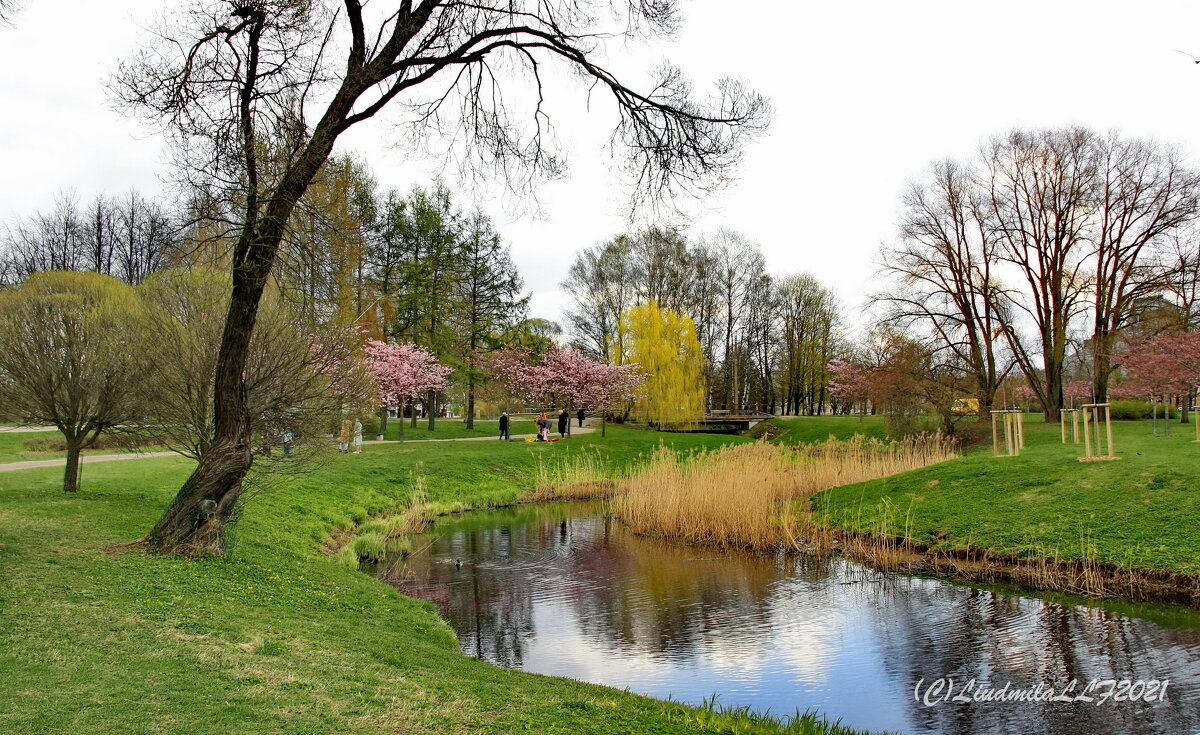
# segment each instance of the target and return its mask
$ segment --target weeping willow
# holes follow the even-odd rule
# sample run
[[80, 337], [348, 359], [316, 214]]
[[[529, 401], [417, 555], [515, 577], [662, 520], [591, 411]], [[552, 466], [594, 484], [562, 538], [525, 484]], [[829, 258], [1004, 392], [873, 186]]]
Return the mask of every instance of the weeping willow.
[[620, 321], [627, 361], [639, 364], [649, 375], [641, 395], [634, 403], [633, 413], [635, 420], [678, 429], [688, 429], [703, 417], [706, 391], [703, 375], [703, 357], [691, 317], [660, 307], [653, 299], [627, 310]]

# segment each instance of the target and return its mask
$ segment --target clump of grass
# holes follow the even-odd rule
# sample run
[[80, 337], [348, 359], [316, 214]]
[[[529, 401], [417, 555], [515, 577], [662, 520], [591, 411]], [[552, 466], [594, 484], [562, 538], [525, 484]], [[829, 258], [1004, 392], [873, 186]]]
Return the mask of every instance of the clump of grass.
[[896, 443], [858, 436], [846, 440], [830, 439], [822, 443], [792, 449], [762, 442], [727, 446], [687, 457], [665, 448], [655, 454], [647, 466], [632, 475], [623, 494], [615, 500], [617, 511], [634, 532], [674, 537], [690, 542], [729, 547], [771, 548], [782, 543], [793, 544], [816, 529], [806, 505], [794, 502], [833, 486], [882, 477], [949, 459], [957, 454], [954, 444], [939, 435], [920, 435]]
[[358, 554], [352, 545], [348, 544], [340, 549], [336, 554], [336, 559], [338, 563], [348, 567], [356, 569], [359, 567], [360, 561]]
[[522, 495], [523, 499], [531, 501], [578, 500], [610, 496], [616, 487], [619, 473], [598, 451], [585, 451], [576, 454], [554, 455], [553, 459], [545, 460], [540, 457], [535, 470], [533, 488]]
[[402, 513], [365, 518], [345, 536], [343, 543], [340, 547], [329, 545], [326, 553], [335, 554], [339, 562], [348, 566], [357, 567], [361, 560], [379, 562], [389, 553], [409, 554], [412, 549], [411, 535], [426, 527], [436, 513], [434, 507], [425, 501], [424, 479], [418, 475], [415, 481], [415, 490], [409, 499], [408, 504]]
[[353, 550], [360, 559], [366, 559], [370, 561], [381, 561], [387, 550], [387, 540], [383, 534], [375, 532], [357, 534], [351, 544]]

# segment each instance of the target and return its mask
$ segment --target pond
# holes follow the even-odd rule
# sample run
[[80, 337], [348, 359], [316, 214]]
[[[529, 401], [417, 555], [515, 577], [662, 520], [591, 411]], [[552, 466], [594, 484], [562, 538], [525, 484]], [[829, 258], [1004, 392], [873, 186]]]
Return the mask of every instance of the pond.
[[[1072, 733], [1200, 733], [1200, 614], [1175, 608], [1097, 603], [1064, 597], [1042, 598], [1015, 590], [971, 587], [923, 577], [883, 573], [837, 558], [721, 551], [635, 536], [598, 504], [575, 503], [529, 506], [468, 514], [441, 521], [416, 541], [412, 555], [380, 565], [376, 573], [406, 594], [433, 601], [458, 634], [464, 653], [498, 665], [622, 688], [641, 694], [696, 704], [716, 693], [718, 703], [784, 715], [812, 709], [857, 728], [908, 733]], [[1044, 701], [975, 701], [998, 690], [1013, 698], [1019, 689]], [[1121, 679], [1161, 682], [1131, 686], [1088, 682]], [[1113, 701], [1118, 694], [1138, 695], [1138, 701]]]

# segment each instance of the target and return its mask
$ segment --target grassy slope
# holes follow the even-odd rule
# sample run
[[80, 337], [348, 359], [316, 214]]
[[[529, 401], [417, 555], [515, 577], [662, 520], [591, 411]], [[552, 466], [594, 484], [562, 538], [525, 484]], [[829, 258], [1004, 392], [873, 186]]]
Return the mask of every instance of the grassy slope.
[[[627, 462], [653, 448], [662, 437], [615, 428], [606, 439], [580, 436], [568, 444], [479, 443], [371, 446], [362, 456], [336, 456], [328, 467], [250, 494], [232, 558], [188, 561], [126, 551], [106, 553], [105, 545], [135, 538], [147, 530], [191, 467], [186, 460], [171, 457], [90, 466], [85, 490], [72, 498], [61, 493], [57, 468], [0, 474], [0, 702], [0, 733], [214, 733], [538, 732], [657, 733], [727, 731], [728, 722], [688, 709], [585, 684], [500, 669], [460, 656], [453, 634], [429, 604], [406, 598], [367, 576], [314, 552], [331, 526], [403, 505], [421, 474], [431, 500], [495, 504], [515, 499], [539, 461], [600, 445], [614, 461]], [[721, 440], [713, 436], [666, 436], [676, 446], [705, 446]]]
[[825, 518], [845, 528], [907, 534], [918, 541], [945, 548], [988, 547], [1005, 552], [1078, 558], [1082, 556], [1137, 567], [1200, 574], [1200, 496], [1197, 492], [1200, 452], [1192, 425], [1176, 426], [1174, 437], [1153, 437], [1149, 422], [1114, 422], [1115, 444], [1120, 461], [1079, 463], [1083, 445], [1061, 444], [1058, 425], [1043, 424], [1038, 416], [1026, 415], [1027, 448], [1019, 458], [992, 458], [990, 445], [969, 452], [962, 459], [871, 482], [835, 488], [817, 496], [814, 502]]

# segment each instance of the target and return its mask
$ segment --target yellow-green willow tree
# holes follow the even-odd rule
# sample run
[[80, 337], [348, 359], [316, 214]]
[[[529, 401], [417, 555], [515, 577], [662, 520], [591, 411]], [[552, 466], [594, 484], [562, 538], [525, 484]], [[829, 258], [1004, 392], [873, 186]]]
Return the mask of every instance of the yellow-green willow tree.
[[625, 362], [639, 364], [649, 376], [641, 390], [641, 396], [634, 402], [633, 415], [638, 421], [676, 428], [685, 428], [703, 418], [705, 406], [704, 360], [693, 321], [690, 317], [661, 307], [653, 299], [626, 311], [622, 317], [620, 328], [625, 350]]

